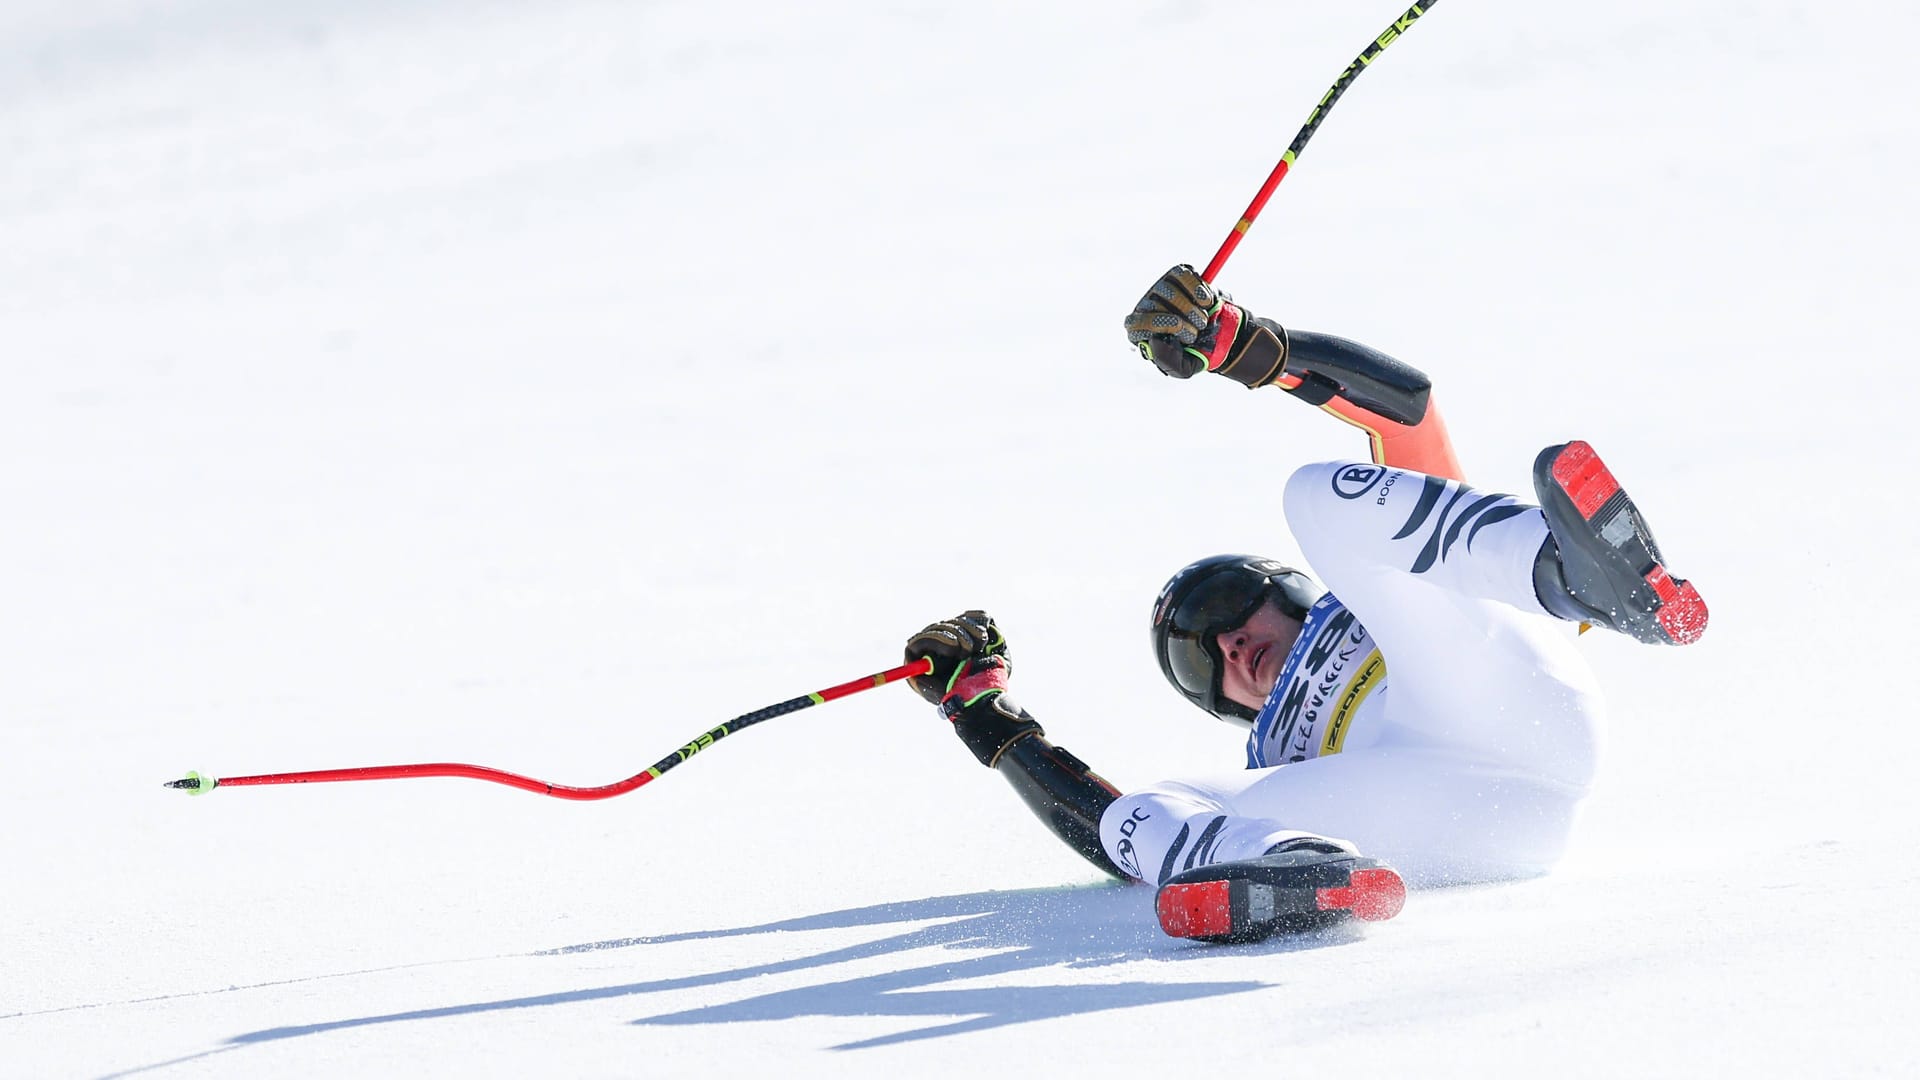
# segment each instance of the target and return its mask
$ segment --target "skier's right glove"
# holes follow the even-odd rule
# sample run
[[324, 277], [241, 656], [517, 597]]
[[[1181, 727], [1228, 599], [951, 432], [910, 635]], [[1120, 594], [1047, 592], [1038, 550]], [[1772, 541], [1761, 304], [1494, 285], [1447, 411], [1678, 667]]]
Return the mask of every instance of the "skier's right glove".
[[1186, 379], [1204, 370], [1217, 372], [1254, 389], [1275, 382], [1284, 371], [1288, 345], [1284, 330], [1260, 321], [1207, 283], [1191, 265], [1179, 264], [1162, 275], [1129, 313], [1124, 324], [1129, 340], [1165, 375]]
[[956, 733], [981, 763], [991, 768], [1009, 745], [1030, 734], [1045, 734], [1033, 717], [1005, 696], [1010, 669], [1006, 638], [985, 612], [973, 610], [951, 619], [933, 623], [909, 639], [904, 650], [907, 661], [929, 658], [934, 664], [931, 673], [909, 679], [909, 685], [925, 699], [938, 705]]

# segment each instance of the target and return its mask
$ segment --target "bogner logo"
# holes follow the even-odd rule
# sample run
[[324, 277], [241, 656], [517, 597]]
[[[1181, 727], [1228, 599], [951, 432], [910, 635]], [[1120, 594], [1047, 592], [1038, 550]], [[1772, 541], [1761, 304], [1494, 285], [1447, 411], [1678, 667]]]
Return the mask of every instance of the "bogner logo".
[[1396, 481], [1404, 474], [1400, 471], [1396, 471], [1389, 474], [1381, 486], [1374, 505], [1382, 506], [1386, 504], [1389, 494]]
[[1352, 465], [1339, 470], [1332, 479], [1332, 491], [1340, 498], [1350, 500], [1361, 498], [1381, 479], [1386, 470], [1377, 466], [1363, 465]]

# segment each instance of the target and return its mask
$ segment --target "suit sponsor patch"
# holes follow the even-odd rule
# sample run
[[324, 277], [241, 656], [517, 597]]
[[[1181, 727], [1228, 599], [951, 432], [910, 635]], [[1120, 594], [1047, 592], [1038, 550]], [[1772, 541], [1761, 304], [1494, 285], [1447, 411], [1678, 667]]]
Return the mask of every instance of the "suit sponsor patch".
[[1318, 601], [1303, 621], [1301, 634], [1288, 654], [1280, 676], [1256, 719], [1248, 744], [1248, 768], [1259, 768], [1295, 762], [1341, 752], [1363, 703], [1386, 679], [1386, 664], [1368, 632], [1351, 611], [1330, 594]]
[[1343, 499], [1352, 500], [1361, 498], [1389, 471], [1381, 466], [1356, 464], [1339, 469], [1333, 477], [1331, 483], [1334, 494]]

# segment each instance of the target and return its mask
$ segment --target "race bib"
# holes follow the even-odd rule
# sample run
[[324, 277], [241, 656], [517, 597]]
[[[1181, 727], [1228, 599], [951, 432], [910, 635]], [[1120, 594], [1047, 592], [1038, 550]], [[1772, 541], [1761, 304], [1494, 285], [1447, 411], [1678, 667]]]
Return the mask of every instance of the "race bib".
[[1340, 753], [1364, 702], [1386, 682], [1386, 664], [1368, 631], [1336, 597], [1328, 593], [1310, 609], [1279, 678], [1256, 719], [1248, 744], [1248, 768], [1262, 768]]

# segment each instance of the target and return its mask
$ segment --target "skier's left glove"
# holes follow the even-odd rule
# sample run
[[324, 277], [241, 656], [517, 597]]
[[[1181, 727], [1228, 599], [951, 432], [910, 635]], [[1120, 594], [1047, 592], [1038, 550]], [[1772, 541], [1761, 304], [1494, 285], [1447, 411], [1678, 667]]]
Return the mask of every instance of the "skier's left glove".
[[1181, 264], [1162, 274], [1123, 322], [1129, 339], [1163, 374], [1184, 379], [1204, 371], [1213, 371], [1253, 388], [1271, 384], [1284, 372], [1287, 349], [1285, 331], [1261, 322], [1205, 281], [1191, 265]]
[[904, 651], [907, 661], [930, 658], [934, 667], [929, 674], [910, 678], [909, 685], [925, 699], [938, 705], [957, 735], [982, 764], [992, 767], [1008, 746], [1029, 734], [1045, 734], [1037, 720], [1005, 696], [1011, 668], [1005, 636], [984, 612], [976, 610], [932, 624], [910, 638]]

